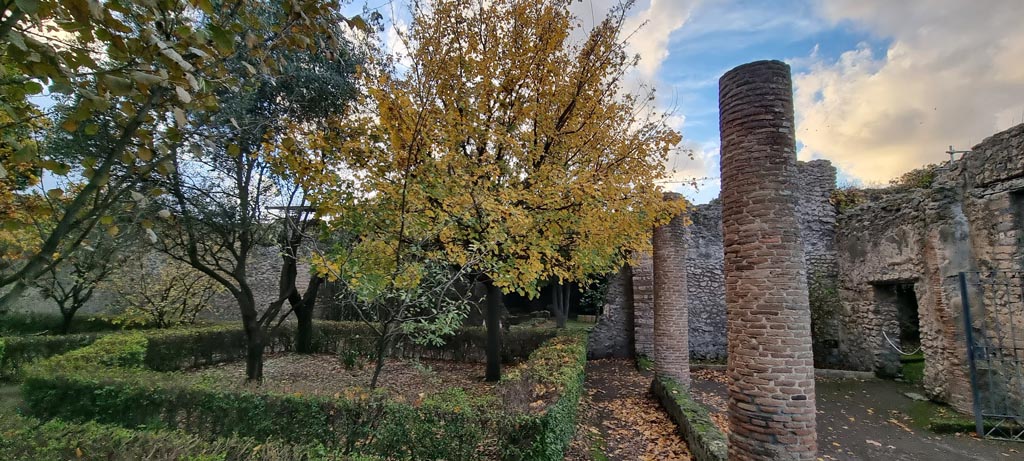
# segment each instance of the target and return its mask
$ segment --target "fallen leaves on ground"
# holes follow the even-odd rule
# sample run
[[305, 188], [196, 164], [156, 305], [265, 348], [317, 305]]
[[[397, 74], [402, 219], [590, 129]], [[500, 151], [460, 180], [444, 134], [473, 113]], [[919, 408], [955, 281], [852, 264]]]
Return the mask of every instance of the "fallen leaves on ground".
[[[279, 353], [267, 355], [264, 364], [264, 382], [259, 390], [303, 395], [352, 396], [367, 391], [373, 372], [373, 363], [366, 363], [354, 366], [346, 366], [338, 356], [326, 354], [301, 354]], [[379, 386], [400, 400], [415, 402], [422, 399], [423, 395], [433, 393], [442, 388], [460, 387], [473, 395], [485, 395], [495, 392], [495, 385], [484, 381], [484, 365], [476, 363], [430, 360], [387, 359], [379, 379]], [[226, 387], [244, 386], [245, 362], [224, 363], [194, 371], [202, 376], [220, 383]]]
[[623, 359], [604, 359], [588, 362], [584, 397], [576, 435], [566, 455], [566, 460], [579, 461], [601, 459], [599, 453], [612, 460], [690, 460], [690, 454], [674, 423], [650, 392], [651, 376], [640, 373], [632, 361]]

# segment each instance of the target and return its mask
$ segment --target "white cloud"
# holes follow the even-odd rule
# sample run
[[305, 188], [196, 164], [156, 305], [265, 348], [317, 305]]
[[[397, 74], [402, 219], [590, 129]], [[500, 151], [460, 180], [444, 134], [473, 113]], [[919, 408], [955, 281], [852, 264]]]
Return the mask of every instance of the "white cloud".
[[669, 55], [669, 44], [672, 33], [679, 29], [686, 23], [698, 1], [650, 0], [648, 5], [631, 15], [624, 28], [626, 33], [637, 32], [630, 38], [630, 47], [642, 56], [638, 68], [642, 75], [648, 78], [652, 78], [656, 75], [662, 64]]
[[[629, 12], [623, 30], [631, 51], [640, 55], [638, 70], [642, 79], [649, 81], [653, 80], [668, 55], [671, 35], [686, 24], [694, 8], [701, 0], [649, 0], [637, 2]], [[622, 0], [589, 0], [574, 3], [571, 9], [583, 26], [581, 32], [589, 31], [595, 23], [603, 19], [608, 11]]]
[[949, 157], [944, 152], [951, 144], [962, 150], [1024, 118], [1024, 32], [1024, 10], [1018, 0], [988, 1], [981, 4], [956, 0], [937, 0], [929, 2], [896, 2], [881, 0], [831, 0], [820, 4], [819, 14], [830, 22], [853, 25], [890, 42], [886, 50], [874, 50], [866, 43], [846, 52], [833, 62], [812, 58], [808, 71], [795, 75], [798, 140], [802, 142], [801, 158], [829, 158], [848, 174], [867, 182], [883, 182], [920, 165], [939, 162]]

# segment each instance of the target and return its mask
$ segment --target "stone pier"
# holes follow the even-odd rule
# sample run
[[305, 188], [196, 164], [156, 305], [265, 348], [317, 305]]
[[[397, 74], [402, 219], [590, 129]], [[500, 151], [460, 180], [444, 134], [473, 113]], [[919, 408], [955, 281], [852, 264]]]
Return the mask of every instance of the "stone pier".
[[726, 73], [720, 80], [721, 167], [728, 345], [729, 403], [729, 459], [734, 460], [755, 460], [774, 459], [815, 460], [816, 446], [814, 374], [807, 276], [796, 208], [796, 179], [797, 171], [791, 77], [789, 66], [779, 61], [762, 61], [742, 65]]
[[[653, 254], [654, 350], [655, 372], [660, 376], [670, 377], [683, 386], [689, 386], [690, 381], [686, 268], [685, 216], [679, 214], [666, 224], [658, 227], [653, 232]], [[665, 200], [682, 200], [682, 196], [675, 193], [665, 193]]]

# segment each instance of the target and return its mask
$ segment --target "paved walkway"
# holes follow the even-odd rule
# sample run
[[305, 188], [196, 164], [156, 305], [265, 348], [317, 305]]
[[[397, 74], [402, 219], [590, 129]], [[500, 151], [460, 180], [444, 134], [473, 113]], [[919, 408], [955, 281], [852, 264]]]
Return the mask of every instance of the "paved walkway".
[[[950, 411], [943, 407], [927, 402], [916, 402], [905, 396], [904, 392], [921, 392], [914, 385], [878, 380], [867, 381], [819, 379], [816, 386], [819, 459], [879, 461], [904, 460], [952, 461], [957, 460], [1024, 460], [1024, 444], [980, 439], [968, 434], [936, 434], [925, 429], [929, 418], [935, 411]], [[703, 370], [694, 375], [694, 396], [724, 417], [727, 394], [727, 387], [724, 372]]]

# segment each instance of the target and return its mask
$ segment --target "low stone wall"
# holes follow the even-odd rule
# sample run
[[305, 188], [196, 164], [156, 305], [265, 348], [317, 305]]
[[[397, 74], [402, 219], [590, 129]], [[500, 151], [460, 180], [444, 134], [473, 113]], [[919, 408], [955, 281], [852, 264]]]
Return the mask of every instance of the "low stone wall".
[[707, 409], [701, 404], [696, 402], [688, 392], [669, 378], [655, 378], [652, 383], [652, 391], [662, 405], [676, 424], [680, 433], [686, 441], [693, 458], [698, 461], [726, 461], [728, 457], [726, 437], [714, 424]]

